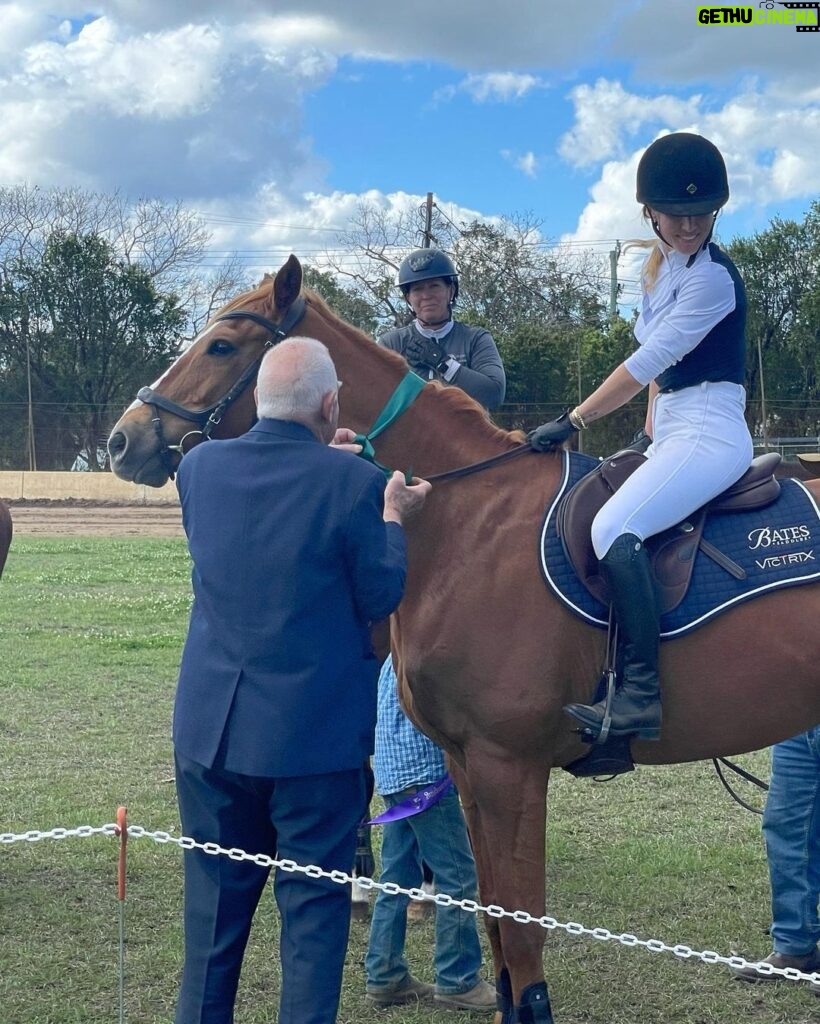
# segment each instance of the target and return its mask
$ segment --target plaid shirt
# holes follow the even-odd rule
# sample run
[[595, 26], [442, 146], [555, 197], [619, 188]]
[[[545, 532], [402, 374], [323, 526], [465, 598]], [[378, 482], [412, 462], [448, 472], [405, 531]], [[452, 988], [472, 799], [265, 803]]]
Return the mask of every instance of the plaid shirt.
[[398, 793], [412, 786], [423, 786], [442, 778], [446, 771], [444, 757], [440, 748], [414, 727], [401, 709], [397, 693], [397, 681], [390, 656], [381, 668], [378, 686], [378, 706], [373, 765], [376, 790], [382, 796]]

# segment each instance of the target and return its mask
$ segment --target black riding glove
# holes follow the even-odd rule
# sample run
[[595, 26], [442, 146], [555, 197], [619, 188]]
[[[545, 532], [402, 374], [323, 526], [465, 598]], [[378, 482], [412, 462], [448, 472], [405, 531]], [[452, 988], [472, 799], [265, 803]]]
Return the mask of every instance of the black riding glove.
[[442, 372], [446, 369], [449, 357], [444, 347], [435, 339], [414, 335], [406, 345], [405, 356], [410, 365], [427, 366], [438, 372]]
[[354, 868], [354, 872], [357, 877], [367, 877], [372, 878], [375, 871], [375, 863], [372, 844], [370, 827], [364, 824], [360, 824], [357, 829], [357, 841]]
[[531, 448], [537, 451], [548, 451], [557, 447], [579, 431], [569, 420], [569, 412], [565, 411], [561, 416], [554, 420], [538, 426], [526, 436]]

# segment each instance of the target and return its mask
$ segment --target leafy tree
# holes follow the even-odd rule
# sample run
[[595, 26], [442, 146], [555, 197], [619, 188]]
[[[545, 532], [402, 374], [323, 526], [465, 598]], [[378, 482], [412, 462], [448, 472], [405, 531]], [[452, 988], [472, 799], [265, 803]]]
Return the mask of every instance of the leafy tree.
[[748, 344], [747, 362], [750, 417], [753, 431], [765, 435], [794, 436], [820, 433], [817, 405], [820, 396], [820, 201], [815, 201], [802, 222], [774, 218], [769, 228], [746, 239], [734, 239], [727, 249], [745, 280], [748, 300], [747, 340]]
[[[143, 384], [155, 379], [177, 353], [185, 316], [175, 295], [160, 295], [146, 270], [117, 256], [111, 244], [96, 234], [83, 235], [55, 233], [46, 241], [42, 256], [19, 257], [3, 265], [0, 286], [0, 402], [26, 402], [29, 379], [37, 412], [36, 434], [37, 469], [69, 469], [81, 452], [90, 469], [100, 469], [98, 450], [108, 433], [113, 419]], [[49, 409], [43, 420], [42, 407]]]
[[377, 321], [373, 308], [366, 299], [349, 288], [341, 286], [333, 274], [306, 265], [303, 269], [305, 286], [311, 289], [324, 299], [336, 314], [368, 334], [373, 335], [377, 329]]
[[16, 260], [35, 261], [43, 258], [50, 239], [58, 235], [82, 237], [94, 235], [106, 241], [123, 264], [140, 269], [161, 294], [176, 294], [187, 316], [187, 334], [192, 338], [215, 310], [248, 285], [239, 260], [229, 254], [207, 275], [201, 271], [210, 237], [202, 218], [181, 203], [143, 197], [133, 201], [119, 193], [107, 194], [76, 188], [41, 189], [37, 186], [19, 185], [0, 188], [0, 265], [5, 266]]

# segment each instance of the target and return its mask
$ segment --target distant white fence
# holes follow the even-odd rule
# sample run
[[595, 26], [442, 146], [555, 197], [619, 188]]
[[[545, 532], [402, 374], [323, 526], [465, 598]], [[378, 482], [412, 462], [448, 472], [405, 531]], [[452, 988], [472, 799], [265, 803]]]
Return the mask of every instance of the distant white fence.
[[816, 437], [770, 437], [765, 441], [759, 437], [754, 439], [754, 446], [755, 456], [765, 451], [778, 451], [785, 460], [796, 460], [797, 455], [806, 452], [820, 452], [820, 436]]
[[160, 488], [139, 485], [123, 481], [110, 472], [95, 473], [87, 472], [66, 472], [0, 471], [0, 498], [8, 500], [55, 500], [76, 499], [111, 504], [134, 505], [178, 505], [178, 494], [174, 484], [170, 481]]

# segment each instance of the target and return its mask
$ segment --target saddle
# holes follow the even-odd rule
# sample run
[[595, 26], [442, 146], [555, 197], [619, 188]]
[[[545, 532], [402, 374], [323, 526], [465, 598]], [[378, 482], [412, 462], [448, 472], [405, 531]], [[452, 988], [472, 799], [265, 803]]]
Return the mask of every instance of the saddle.
[[[780, 453], [770, 452], [755, 458], [742, 477], [726, 490], [674, 527], [648, 539], [646, 545], [654, 573], [662, 614], [676, 608], [684, 598], [690, 583], [696, 554], [699, 549], [739, 580], [747, 577], [744, 570], [702, 536], [706, 519], [711, 515], [762, 508], [774, 502], [780, 492], [780, 485], [773, 474], [781, 459]], [[591, 543], [591, 524], [599, 509], [645, 460], [645, 456], [634, 449], [626, 449], [605, 460], [575, 484], [562, 501], [557, 511], [556, 528], [567, 558], [587, 590], [605, 606], [610, 603], [607, 585]]]

